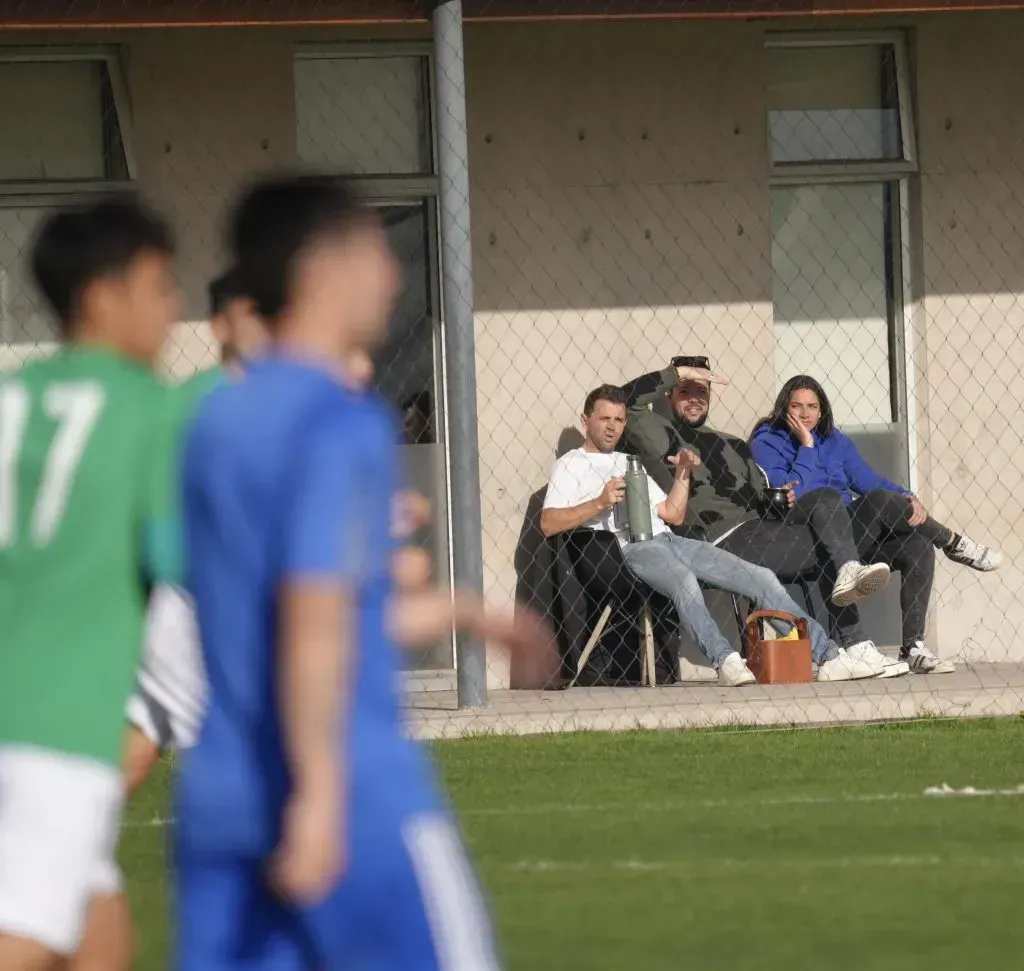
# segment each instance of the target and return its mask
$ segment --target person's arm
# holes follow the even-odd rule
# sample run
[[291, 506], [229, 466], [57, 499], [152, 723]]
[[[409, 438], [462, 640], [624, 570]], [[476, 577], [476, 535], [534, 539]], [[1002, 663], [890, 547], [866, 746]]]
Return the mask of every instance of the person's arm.
[[854, 442], [837, 430], [834, 434], [841, 435], [843, 444], [843, 466], [853, 491], [860, 495], [864, 495], [871, 491], [880, 489], [894, 492], [909, 499], [912, 494], [908, 489], [880, 475], [861, 456]]
[[582, 503], [569, 507], [549, 507], [542, 510], [540, 521], [541, 531], [546, 538], [580, 527], [623, 499], [625, 486], [623, 478], [614, 478], [607, 483], [599, 495]]
[[798, 445], [794, 455], [789, 433], [763, 427], [754, 434], [750, 444], [754, 460], [767, 477], [770, 486], [778, 488], [795, 483], [793, 490], [797, 497], [826, 484], [827, 478], [819, 460], [817, 448]]
[[669, 526], [678, 526], [684, 523], [689, 498], [692, 469], [700, 465], [700, 458], [693, 452], [683, 448], [677, 455], [670, 457], [669, 461], [675, 468], [673, 487], [664, 498], [656, 504], [656, 514]]
[[647, 373], [626, 383], [621, 386], [627, 398], [627, 409], [631, 414], [636, 410], [645, 409], [662, 395], [668, 392], [679, 383], [679, 377], [676, 368], [670, 366], [658, 371]]
[[388, 612], [389, 633], [404, 649], [426, 648], [449, 636], [452, 631], [469, 633], [480, 640], [497, 644], [520, 661], [520, 668], [531, 683], [545, 684], [557, 667], [557, 652], [552, 631], [546, 622], [532, 611], [518, 605], [513, 611], [488, 611], [480, 597], [470, 591], [435, 588], [400, 594], [393, 599]]
[[277, 637], [278, 699], [285, 753], [292, 779], [281, 844], [275, 856], [273, 878], [279, 889], [294, 900], [316, 901], [332, 884], [343, 868], [344, 812], [342, 796], [347, 787], [346, 732], [355, 654], [355, 589], [368, 558], [366, 523], [374, 485], [360, 480], [359, 444], [349, 431], [328, 419], [305, 436], [285, 514], [284, 541], [278, 581], [278, 633]]
[[638, 456], [646, 472], [665, 493], [671, 491], [673, 480], [672, 469], [666, 465], [665, 457], [679, 447], [678, 435], [668, 420], [650, 408], [651, 404], [678, 384], [677, 370], [670, 366], [660, 371], [650, 372], [628, 382], [621, 387], [627, 398], [627, 424], [624, 439], [627, 449]]
[[670, 421], [660, 414], [646, 408], [629, 411], [624, 440], [625, 448], [638, 456], [646, 472], [665, 493], [671, 491], [673, 480], [673, 471], [665, 456], [673, 454], [681, 445], [678, 434]]
[[727, 385], [727, 379], [704, 368], [688, 366], [674, 366], [670, 365], [662, 370], [648, 373], [625, 383], [621, 387], [627, 398], [627, 410], [631, 412], [640, 409], [646, 410], [659, 396], [665, 394], [681, 382], [687, 380], [706, 381], [710, 384]]
[[545, 495], [544, 504], [540, 518], [540, 528], [543, 535], [547, 538], [580, 527], [624, 498], [624, 478], [618, 477], [609, 480], [597, 495], [582, 502], [577, 502], [577, 493], [572, 471], [563, 460], [558, 460], [553, 467]]
[[143, 427], [143, 448], [146, 454], [141, 464], [143, 471], [140, 553], [140, 566], [145, 580], [150, 586], [159, 582], [183, 584], [185, 570], [180, 503], [182, 462], [187, 428], [186, 415], [181, 406], [180, 394], [175, 388], [155, 388], [149, 406], [150, 410]]
[[130, 796], [144, 783], [159, 760], [162, 753], [160, 747], [155, 743], [139, 728], [129, 723], [125, 733], [123, 760], [123, 772], [126, 795]]

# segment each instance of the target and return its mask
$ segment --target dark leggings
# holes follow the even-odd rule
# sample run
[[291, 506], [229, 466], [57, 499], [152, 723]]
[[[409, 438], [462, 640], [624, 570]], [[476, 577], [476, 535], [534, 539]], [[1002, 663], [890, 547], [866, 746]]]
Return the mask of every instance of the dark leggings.
[[910, 505], [905, 497], [887, 490], [873, 490], [846, 507], [838, 493], [830, 489], [819, 489], [803, 495], [790, 511], [786, 520], [808, 525], [815, 534], [835, 569], [850, 561], [882, 562], [901, 573], [901, 603], [903, 618], [903, 642], [908, 645], [923, 638], [925, 621], [934, 574], [934, 549], [949, 545], [953, 535], [951, 530], [930, 518], [916, 528], [909, 525]]

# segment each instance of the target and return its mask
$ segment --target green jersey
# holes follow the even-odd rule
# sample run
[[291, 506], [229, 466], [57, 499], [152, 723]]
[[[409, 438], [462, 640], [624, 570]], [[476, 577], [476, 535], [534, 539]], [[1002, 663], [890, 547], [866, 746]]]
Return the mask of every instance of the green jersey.
[[220, 367], [214, 367], [199, 372], [177, 385], [171, 388], [172, 427], [175, 423], [183, 434], [198, 410], [201, 400], [212, 390], [227, 380], [226, 372]]
[[146, 368], [106, 349], [71, 347], [49, 359], [29, 363], [17, 373], [0, 379], [0, 744], [28, 744], [121, 765], [124, 703], [132, 684], [143, 635], [144, 608], [143, 574], [155, 580], [177, 580], [177, 532], [173, 524], [179, 421], [173, 397]]

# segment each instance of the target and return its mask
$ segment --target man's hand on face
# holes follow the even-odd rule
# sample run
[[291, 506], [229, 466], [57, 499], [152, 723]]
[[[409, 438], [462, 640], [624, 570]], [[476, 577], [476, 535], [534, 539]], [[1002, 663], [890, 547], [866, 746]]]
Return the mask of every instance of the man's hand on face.
[[667, 460], [671, 465], [675, 466], [675, 474], [677, 478], [681, 478], [688, 477], [693, 469], [700, 465], [701, 461], [699, 457], [695, 452], [685, 448], [680, 450], [677, 454], [669, 456]]
[[605, 485], [600, 496], [602, 510], [610, 508], [623, 500], [625, 495], [625, 479], [622, 477], [616, 477], [609, 480]]

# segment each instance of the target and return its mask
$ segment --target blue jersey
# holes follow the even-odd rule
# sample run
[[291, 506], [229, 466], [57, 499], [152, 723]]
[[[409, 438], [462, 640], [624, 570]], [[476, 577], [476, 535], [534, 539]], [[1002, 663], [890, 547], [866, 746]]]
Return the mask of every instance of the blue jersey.
[[356, 591], [358, 635], [347, 721], [349, 824], [355, 833], [377, 826], [397, 825], [406, 815], [440, 808], [426, 754], [403, 734], [398, 694], [399, 656], [385, 629], [385, 608], [391, 592], [390, 507], [396, 487], [396, 427], [382, 399], [345, 390], [327, 373], [309, 364], [274, 357], [251, 364], [243, 380], [222, 387], [209, 395], [191, 429], [184, 460], [184, 513], [189, 585], [195, 601], [209, 686], [208, 710], [196, 747], [184, 755], [178, 790], [178, 842], [194, 851], [261, 857], [278, 843], [282, 809], [290, 788], [276, 689], [277, 592], [289, 578], [336, 578]]

